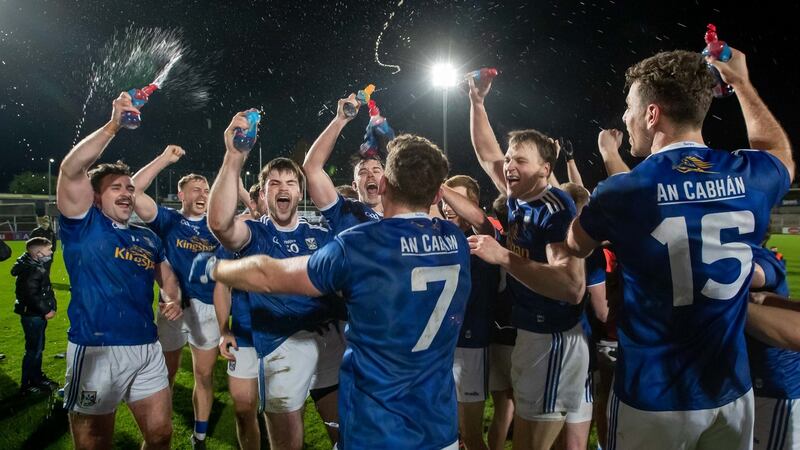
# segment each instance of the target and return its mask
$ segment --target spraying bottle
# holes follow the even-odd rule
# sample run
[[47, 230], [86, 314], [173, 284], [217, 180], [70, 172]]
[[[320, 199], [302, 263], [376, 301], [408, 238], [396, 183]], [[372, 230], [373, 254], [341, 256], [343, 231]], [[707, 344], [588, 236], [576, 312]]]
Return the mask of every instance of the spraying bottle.
[[467, 73], [464, 78], [464, 81], [468, 81], [470, 78], [474, 79], [476, 83], [482, 83], [490, 81], [494, 79], [500, 72], [495, 68], [482, 68]]
[[237, 128], [235, 130], [233, 141], [234, 147], [241, 152], [247, 152], [251, 150], [257, 138], [257, 130], [261, 117], [260, 113], [254, 109], [247, 111], [246, 116], [249, 125], [247, 129]]
[[[359, 90], [356, 96], [356, 100], [361, 104], [367, 104], [370, 102], [371, 96], [375, 89], [375, 85], [369, 83], [363, 90]], [[356, 106], [349, 102], [346, 102], [343, 106], [343, 110], [346, 117], [351, 118], [355, 116], [357, 112]]]
[[[138, 109], [145, 105], [149, 98], [159, 87], [157, 84], [150, 84], [141, 89], [132, 89], [128, 92], [132, 101], [132, 105]], [[135, 129], [139, 127], [141, 123], [141, 118], [139, 113], [128, 111], [122, 113], [121, 122], [121, 126], [130, 129]]]
[[[704, 39], [707, 44], [701, 54], [706, 57], [710, 56], [719, 61], [726, 62], [730, 60], [732, 56], [732, 52], [726, 42], [719, 40], [717, 34], [715, 25], [708, 24]], [[717, 68], [711, 64], [707, 63], [709, 70], [715, 78], [717, 82], [712, 91], [713, 95], [718, 98], [730, 96], [734, 93], [733, 87], [724, 82]]]

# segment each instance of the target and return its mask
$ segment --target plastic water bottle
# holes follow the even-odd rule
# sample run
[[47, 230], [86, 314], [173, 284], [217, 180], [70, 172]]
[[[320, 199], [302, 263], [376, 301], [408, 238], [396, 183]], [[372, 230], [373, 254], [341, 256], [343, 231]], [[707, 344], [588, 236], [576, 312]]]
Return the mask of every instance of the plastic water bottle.
[[[132, 105], [138, 109], [142, 107], [149, 100], [149, 96], [159, 88], [156, 84], [151, 84], [141, 89], [132, 89], [128, 92], [132, 100]], [[121, 122], [122, 126], [129, 129], [135, 129], [139, 127], [141, 123], [141, 118], [139, 113], [127, 111], [122, 113]]]
[[[707, 45], [702, 52], [702, 56], [710, 56], [721, 62], [726, 62], [730, 60], [732, 56], [732, 52], [726, 42], [719, 40], [717, 34], [715, 25], [708, 24], [704, 39]], [[717, 68], [711, 64], [707, 63], [709, 70], [715, 78], [717, 82], [712, 91], [714, 97], [719, 98], [730, 96], [734, 93], [733, 87], [724, 82]]]
[[464, 78], [464, 81], [468, 81], [472, 77], [476, 83], [482, 83], [490, 81], [494, 79], [499, 73], [498, 69], [494, 68], [482, 68], [467, 73]]
[[[366, 104], [370, 102], [371, 96], [375, 89], [374, 84], [370, 84], [362, 90], [359, 90], [356, 96], [356, 100], [361, 104]], [[356, 116], [357, 112], [356, 106], [349, 102], [346, 102], [343, 106], [343, 110], [346, 117], [351, 118]]]
[[242, 152], [247, 152], [251, 150], [257, 138], [257, 128], [261, 118], [261, 116], [257, 110], [249, 110], [246, 115], [249, 124], [248, 129], [236, 128], [233, 140], [234, 146], [236, 149]]

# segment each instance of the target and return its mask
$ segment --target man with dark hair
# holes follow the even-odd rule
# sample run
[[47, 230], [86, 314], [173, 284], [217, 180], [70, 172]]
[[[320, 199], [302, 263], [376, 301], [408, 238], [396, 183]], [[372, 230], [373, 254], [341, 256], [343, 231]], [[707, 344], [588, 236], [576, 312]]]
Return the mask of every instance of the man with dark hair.
[[121, 127], [121, 117], [124, 112], [139, 112], [132, 104], [130, 96], [123, 92], [114, 102], [110, 121], [76, 145], [61, 163], [57, 189], [57, 203], [60, 213], [60, 229], [66, 267], [70, 277], [72, 295], [68, 311], [70, 321], [65, 392], [65, 407], [69, 412], [73, 445], [77, 448], [108, 448], [112, 447], [116, 407], [125, 400], [144, 436], [144, 448], [169, 448], [172, 433], [171, 414], [171, 396], [166, 368], [153, 317], [153, 281], [158, 281], [163, 291], [158, 309], [170, 320], [181, 317], [180, 291], [176, 277], [164, 255], [161, 240], [152, 231], [128, 223], [137, 201], [128, 166], [122, 163], [98, 165], [95, 169], [89, 170]]
[[[49, 216], [45, 215], [37, 218], [37, 222], [38, 226], [32, 230], [30, 236], [31, 238], [40, 237], [47, 239], [52, 243], [52, 250], [54, 255], [57, 249], [57, 237], [51, 225], [51, 220]], [[45, 265], [49, 272], [52, 263], [52, 259], [45, 264]]]
[[[301, 449], [303, 445], [303, 408], [310, 390], [325, 423], [337, 423], [336, 408], [339, 363], [344, 349], [337, 330], [328, 329], [319, 335], [315, 330], [335, 317], [332, 308], [326, 302], [304, 295], [272, 295], [250, 292], [251, 333], [258, 360], [254, 363], [246, 358], [252, 358], [253, 353], [242, 349], [230, 352], [235, 360], [235, 367], [256, 367], [258, 371], [260, 409], [266, 411], [267, 426], [271, 448]], [[233, 144], [234, 129], [249, 126], [243, 111], [234, 116], [224, 135], [226, 151], [223, 162], [209, 198], [209, 225], [225, 249], [241, 256], [264, 255], [280, 258], [311, 254], [330, 240], [328, 230], [308, 223], [299, 217], [297, 208], [302, 196], [305, 179], [301, 168], [289, 158], [276, 158], [268, 162], [260, 172], [261, 195], [266, 198], [269, 214], [258, 221], [236, 219], [236, 200], [240, 174], [248, 153], [239, 151]], [[231, 336], [226, 334], [219, 346], [235, 346]], [[328, 427], [329, 437], [336, 439], [336, 429]], [[226, 283], [230, 288], [240, 287]]]
[[473, 145], [481, 165], [499, 190], [507, 193], [509, 210], [506, 248], [501, 247], [494, 236], [482, 235], [469, 237], [472, 251], [487, 262], [500, 265], [507, 273], [507, 287], [513, 299], [512, 320], [518, 331], [511, 362], [511, 377], [515, 400], [514, 446], [520, 449], [550, 449], [564, 423], [565, 412], [579, 409], [584, 393], [589, 360], [588, 347], [580, 322], [585, 284], [583, 261], [568, 254], [564, 243], [569, 225], [576, 213], [574, 202], [568, 195], [548, 182], [556, 159], [556, 145], [554, 140], [535, 130], [521, 130], [508, 133], [508, 148], [504, 156], [490, 125], [484, 102], [491, 86], [491, 80], [477, 83], [470, 78], [471, 130]]
[[11, 275], [16, 277], [16, 300], [13, 311], [21, 316], [21, 322], [25, 338], [25, 353], [23, 357], [20, 392], [24, 394], [35, 393], [42, 389], [50, 389], [59, 385], [42, 373], [42, 355], [45, 344], [45, 333], [48, 321], [54, 317], [56, 312], [56, 301], [46, 264], [52, 260], [52, 243], [43, 237], [33, 237], [26, 242], [26, 252], [18, 258], [11, 270]]
[[[771, 209], [787, 192], [795, 169], [788, 137], [750, 83], [744, 54], [732, 48], [732, 58], [724, 63], [686, 51], [663, 52], [637, 63], [626, 71], [627, 108], [623, 116], [633, 155], [648, 158], [629, 172], [612, 176], [598, 186], [580, 216], [572, 225], [567, 242], [572, 255], [586, 256], [603, 241], [611, 241], [624, 274], [624, 300], [617, 314], [619, 349], [610, 407], [608, 448], [752, 448], [753, 431], [753, 395], [744, 336], [748, 291], [753, 269], [753, 248], [758, 247], [767, 228]], [[703, 142], [702, 125], [711, 102], [714, 79], [707, 70], [706, 62], [713, 64], [737, 93], [752, 149], [729, 152], [710, 149]]]
[[447, 160], [438, 148], [425, 138], [403, 134], [390, 142], [385, 174], [379, 184], [386, 216], [382, 221], [365, 223], [342, 232], [334, 240], [310, 257], [274, 259], [265, 255], [218, 263], [207, 255], [196, 260], [193, 277], [211, 277], [236, 288], [252, 291], [293, 293], [313, 296], [340, 291], [345, 295], [348, 307], [347, 350], [341, 369], [339, 438], [338, 448], [457, 448], [456, 398], [452, 373], [455, 349], [470, 287], [470, 266], [466, 240], [460, 230], [452, 223], [427, 216], [430, 206], [441, 198], [439, 190], [448, 170]]
[[190, 438], [193, 448], [203, 448], [213, 401], [213, 370], [218, 354], [217, 346], [220, 336], [213, 304], [213, 284], [206, 285], [189, 283], [188, 278], [191, 263], [197, 253], [214, 251], [220, 244], [208, 228], [206, 213], [209, 190], [208, 182], [204, 176], [193, 173], [181, 177], [177, 184], [178, 197], [182, 203], [179, 211], [160, 205], [145, 192], [159, 173], [185, 156], [185, 150], [176, 145], [168, 145], [161, 154], [136, 173], [133, 177], [137, 199], [134, 210], [140, 218], [163, 241], [165, 254], [175, 271], [181, 287], [184, 315], [178, 320], [169, 320], [160, 314], [157, 319], [159, 341], [163, 349], [171, 387], [179, 368], [183, 347], [188, 343], [191, 351], [194, 383], [192, 395], [194, 414], [193, 434]]
[[383, 210], [378, 187], [384, 171], [381, 161], [374, 157], [366, 157], [355, 159], [352, 187], [357, 192], [358, 200], [352, 200], [339, 193], [323, 167], [332, 153], [336, 141], [342, 130], [355, 116], [346, 116], [343, 109], [344, 103], [352, 103], [357, 109], [361, 106], [355, 99], [355, 95], [351, 94], [348, 98], [339, 100], [336, 116], [312, 145], [303, 164], [303, 168], [308, 177], [308, 189], [310, 197], [320, 211], [334, 233], [338, 233], [348, 228], [367, 221], [379, 220]]

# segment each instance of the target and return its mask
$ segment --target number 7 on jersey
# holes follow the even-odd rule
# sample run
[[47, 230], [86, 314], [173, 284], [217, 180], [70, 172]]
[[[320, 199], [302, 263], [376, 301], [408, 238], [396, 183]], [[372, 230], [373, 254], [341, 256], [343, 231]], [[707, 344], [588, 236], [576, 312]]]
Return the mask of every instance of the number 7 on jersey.
[[460, 265], [456, 265], [429, 267], [417, 267], [412, 270], [411, 277], [412, 292], [428, 291], [428, 283], [444, 281], [444, 287], [437, 301], [433, 311], [422, 333], [411, 352], [417, 352], [427, 350], [438, 332], [450, 306], [458, 284]]

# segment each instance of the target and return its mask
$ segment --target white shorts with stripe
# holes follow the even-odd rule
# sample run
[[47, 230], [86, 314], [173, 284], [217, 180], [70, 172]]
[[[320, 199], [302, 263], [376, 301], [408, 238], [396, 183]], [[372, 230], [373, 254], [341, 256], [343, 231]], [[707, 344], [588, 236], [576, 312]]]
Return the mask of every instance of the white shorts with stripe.
[[190, 302], [190, 306], [184, 309], [182, 317], [172, 322], [159, 313], [157, 318], [158, 336], [164, 350], [168, 352], [180, 349], [188, 343], [197, 349], [208, 350], [215, 348], [219, 344], [220, 336], [219, 327], [214, 306], [193, 298]]
[[496, 344], [490, 344], [489, 351], [489, 389], [491, 392], [500, 391], [504, 391], [512, 388], [511, 377], [511, 356], [513, 352], [514, 346], [510, 345]]
[[309, 331], [301, 331], [291, 336], [273, 352], [259, 360], [259, 410], [269, 413], [286, 413], [296, 411], [303, 407], [310, 390], [328, 387], [338, 384], [338, 372], [344, 351], [344, 342], [337, 327], [331, 325], [322, 335]]
[[800, 403], [800, 399], [778, 399], [755, 396], [755, 421], [753, 441], [753, 448], [760, 450], [800, 450]]
[[66, 357], [67, 370], [64, 391], [64, 407], [67, 411], [91, 415], [104, 415], [115, 411], [120, 402], [132, 403], [141, 400], [169, 387], [167, 371], [160, 343], [125, 346], [83, 346], [69, 342]]
[[486, 401], [488, 386], [488, 350], [486, 347], [480, 348], [469, 348], [457, 347], [455, 351], [453, 370], [453, 374], [456, 386], [457, 401], [462, 403], [479, 402]]
[[652, 450], [696, 449], [721, 449], [740, 450], [753, 448], [754, 401], [752, 389], [734, 401], [720, 407], [708, 409], [684, 411], [647, 411], [634, 408], [620, 401], [612, 389], [608, 407], [608, 441], [605, 450], [645, 449]]
[[235, 357], [235, 361], [228, 361], [227, 368], [227, 374], [232, 377], [243, 379], [254, 379], [258, 378], [259, 372], [259, 359], [255, 347], [239, 347], [238, 350], [231, 347], [230, 351]]
[[579, 323], [568, 331], [549, 334], [535, 333], [519, 329], [512, 357], [511, 375], [515, 401], [516, 414], [527, 420], [552, 420], [560, 414], [578, 410], [585, 395], [586, 377], [589, 364], [588, 342]]
[[594, 386], [593, 375], [591, 371], [588, 370], [584, 392], [580, 406], [577, 410], [569, 410], [566, 415], [566, 423], [582, 423], [591, 421], [593, 414], [593, 402]]

